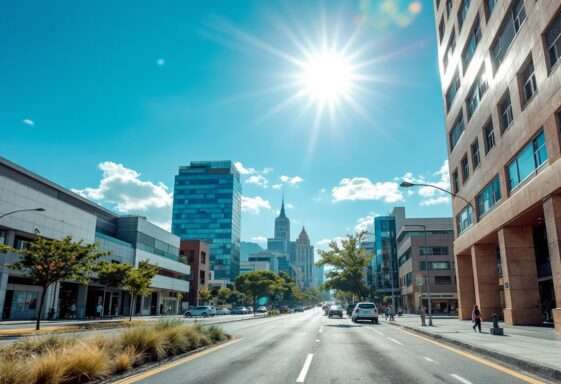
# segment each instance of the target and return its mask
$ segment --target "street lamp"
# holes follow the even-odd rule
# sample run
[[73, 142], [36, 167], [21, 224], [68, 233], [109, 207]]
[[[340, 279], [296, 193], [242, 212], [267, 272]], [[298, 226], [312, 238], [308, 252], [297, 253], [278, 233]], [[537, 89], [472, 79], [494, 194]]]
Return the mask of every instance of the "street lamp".
[[462, 196], [435, 185], [423, 183], [414, 183], [406, 181], [402, 181], [399, 186], [403, 188], [420, 187], [428, 187], [436, 189], [441, 191], [454, 197], [464, 201], [465, 202], [470, 206], [473, 211], [474, 209], [472, 203]]
[[433, 326], [432, 317], [432, 304], [431, 287], [430, 289], [431, 283], [431, 267], [428, 261], [428, 255], [427, 251], [428, 247], [428, 241], [427, 234], [426, 225], [422, 224], [411, 224], [409, 225], [404, 225], [404, 228], [411, 227], [422, 227], [424, 235], [424, 246], [425, 250], [424, 254], [425, 258], [425, 267], [427, 272], [426, 285], [426, 291], [428, 304], [429, 326]]
[[29, 212], [43, 212], [47, 210], [43, 208], [33, 208], [31, 209], [23, 209], [11, 211], [3, 214], [0, 214], [0, 219], [1, 219], [9, 215], [16, 214], [14, 213]]

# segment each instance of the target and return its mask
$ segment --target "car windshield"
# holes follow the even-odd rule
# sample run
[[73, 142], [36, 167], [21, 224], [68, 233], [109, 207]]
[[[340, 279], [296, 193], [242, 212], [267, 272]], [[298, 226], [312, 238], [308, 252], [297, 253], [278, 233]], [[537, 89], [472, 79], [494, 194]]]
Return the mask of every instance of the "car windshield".
[[330, 307], [330, 310], [342, 310], [342, 307], [339, 305], [334, 305]]
[[375, 305], [371, 303], [362, 303], [364, 304], [359, 304], [358, 307], [360, 309], [374, 309], [375, 307]]

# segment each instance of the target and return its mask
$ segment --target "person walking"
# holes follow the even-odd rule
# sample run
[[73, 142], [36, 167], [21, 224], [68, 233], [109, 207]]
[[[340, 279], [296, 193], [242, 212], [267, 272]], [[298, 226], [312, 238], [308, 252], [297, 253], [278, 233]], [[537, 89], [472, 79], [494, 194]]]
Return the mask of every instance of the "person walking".
[[390, 305], [389, 310], [389, 317], [390, 321], [394, 321], [395, 320], [394, 315], [395, 317], [395, 312], [393, 306]]
[[473, 328], [474, 332], [476, 332], [476, 327], [478, 330], [480, 334], [481, 332], [481, 313], [477, 305], [474, 305], [474, 307], [472, 313], [472, 320], [474, 324], [472, 328]]
[[97, 306], [96, 310], [97, 314], [97, 317], [98, 315], [99, 319], [102, 319], [103, 317], [103, 306], [100, 302]]

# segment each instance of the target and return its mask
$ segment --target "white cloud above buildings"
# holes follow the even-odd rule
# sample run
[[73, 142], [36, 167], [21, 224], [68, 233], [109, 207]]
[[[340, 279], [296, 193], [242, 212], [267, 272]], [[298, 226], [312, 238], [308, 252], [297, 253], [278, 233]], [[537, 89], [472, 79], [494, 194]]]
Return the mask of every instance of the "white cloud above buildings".
[[246, 212], [254, 214], [259, 214], [263, 210], [271, 210], [271, 205], [269, 201], [264, 199], [260, 196], [256, 196], [252, 197], [248, 196], [242, 196], [242, 200], [241, 204], [242, 212]]
[[354, 228], [354, 231], [357, 233], [365, 231], [369, 232], [373, 232], [373, 228], [374, 218], [378, 216], [378, 214], [372, 212], [367, 215], [358, 219]]
[[[415, 183], [430, 184], [446, 190], [450, 190], [450, 180], [448, 160], [445, 160], [439, 169], [430, 176], [430, 179], [423, 176], [414, 176], [411, 172], [407, 172], [401, 179], [407, 181]], [[431, 206], [441, 204], [447, 204], [450, 202], [450, 198], [448, 194], [432, 187], [419, 187], [416, 191], [417, 195], [421, 197], [420, 206]]]
[[145, 216], [151, 221], [165, 229], [169, 230], [171, 226], [172, 194], [167, 186], [161, 182], [156, 183], [151, 181], [141, 179], [140, 173], [121, 164], [110, 161], [99, 163], [98, 168], [103, 172], [98, 187], [89, 187], [82, 189], [72, 189], [76, 193], [122, 214], [133, 214]]
[[332, 188], [331, 193], [333, 202], [348, 201], [373, 200], [380, 200], [389, 203], [396, 203], [404, 200], [403, 195], [399, 188], [399, 183], [392, 181], [378, 182], [374, 182], [365, 177], [356, 177], [352, 178], [344, 178], [340, 181], [339, 185]]

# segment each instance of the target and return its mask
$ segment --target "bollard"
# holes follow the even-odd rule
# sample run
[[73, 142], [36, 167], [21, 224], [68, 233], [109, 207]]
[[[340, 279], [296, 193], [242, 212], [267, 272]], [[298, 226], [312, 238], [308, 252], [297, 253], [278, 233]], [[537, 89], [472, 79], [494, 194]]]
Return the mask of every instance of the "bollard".
[[498, 317], [496, 313], [493, 313], [492, 318], [493, 326], [490, 330], [490, 334], [495, 335], [503, 336], [504, 334], [504, 329], [499, 327]]

